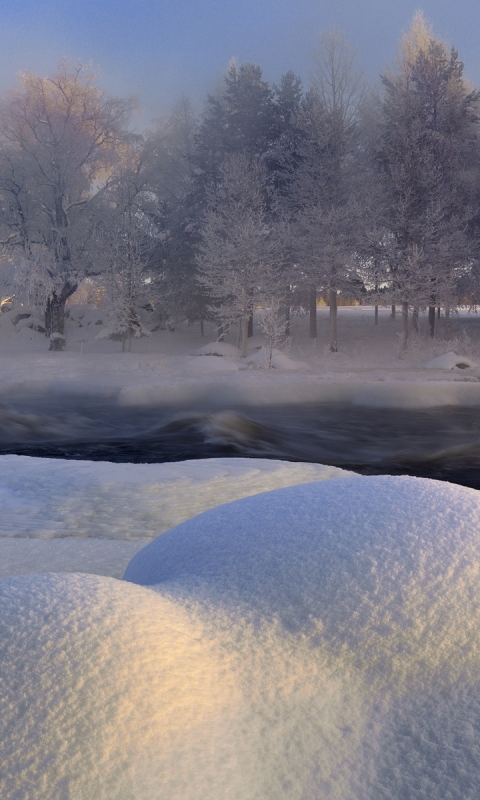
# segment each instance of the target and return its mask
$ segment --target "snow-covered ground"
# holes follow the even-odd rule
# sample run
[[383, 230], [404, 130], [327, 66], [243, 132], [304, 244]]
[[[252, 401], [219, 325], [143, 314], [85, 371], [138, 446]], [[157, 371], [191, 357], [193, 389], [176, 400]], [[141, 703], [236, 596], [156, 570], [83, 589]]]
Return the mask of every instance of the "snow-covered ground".
[[[19, 391], [34, 393], [39, 392], [86, 391], [115, 398], [125, 405], [146, 403], [170, 405], [191, 405], [201, 401], [220, 404], [231, 402], [271, 403], [328, 400], [345, 400], [369, 405], [404, 406], [425, 406], [447, 404], [480, 404], [480, 317], [462, 310], [454, 320], [452, 341], [443, 340], [443, 321], [439, 323], [438, 337], [432, 342], [424, 333], [411, 335], [410, 348], [404, 358], [399, 357], [400, 315], [392, 322], [388, 308], [380, 309], [378, 328], [374, 323], [373, 309], [368, 307], [340, 307], [339, 312], [339, 352], [334, 354], [328, 350], [328, 308], [318, 309], [318, 340], [309, 340], [307, 318], [293, 318], [289, 351], [280, 368], [268, 370], [234, 356], [198, 355], [198, 350], [215, 341], [215, 330], [205, 323], [205, 337], [201, 338], [199, 325], [181, 326], [176, 330], [156, 330], [150, 337], [132, 341], [132, 353], [122, 353], [120, 343], [96, 339], [102, 320], [102, 309], [70, 307], [72, 318], [67, 321], [67, 347], [65, 352], [48, 352], [48, 342], [44, 335], [23, 325], [25, 319], [13, 326], [14, 310], [0, 316], [0, 398]], [[432, 359], [449, 351], [469, 359], [472, 366], [465, 368], [425, 368]], [[263, 341], [259, 331], [250, 345], [253, 356]], [[236, 335], [233, 331], [225, 342], [235, 351]], [[425, 329], [425, 318], [419, 321]]]
[[478, 797], [480, 706], [480, 605], [478, 599], [480, 496], [475, 490], [422, 479], [354, 476], [266, 492], [214, 508], [161, 535], [134, 556], [123, 581], [92, 575], [27, 575], [0, 580], [3, 704], [0, 720], [0, 795], [6, 799], [60, 800], [66, 797], [145, 800], [344, 800], [473, 800]]
[[[0, 624], [2, 697], [0, 713], [0, 795], [3, 800], [61, 800], [68, 797], [109, 800], [357, 800], [469, 800], [477, 797], [480, 774], [480, 659], [478, 583], [480, 568], [480, 495], [472, 489], [417, 479], [358, 477], [332, 467], [251, 459], [213, 459], [166, 464], [121, 464], [0, 456]], [[66, 352], [48, 353], [45, 336], [0, 314], [0, 396], [10, 409], [19, 392], [59, 400], [63, 393], [97, 394], [125, 407], [144, 403], [184, 407], [203, 401], [222, 407], [231, 402], [271, 403], [340, 400], [373, 406], [426, 407], [444, 403], [480, 405], [480, 321], [464, 311], [455, 321], [454, 341], [413, 338], [410, 352], [398, 358], [400, 322], [381, 309], [379, 328], [373, 325], [373, 308], [339, 308], [340, 353], [328, 353], [328, 309], [319, 309], [319, 340], [309, 342], [304, 319], [294, 320], [290, 350], [274, 370], [262, 369], [262, 357], [246, 363], [237, 357], [233, 333], [221, 355], [196, 353], [215, 338], [211, 329], [203, 340], [197, 326], [155, 332], [148, 338], [132, 342], [133, 353], [120, 353], [118, 343], [96, 339], [102, 310], [74, 310], [68, 323]]]
[[135, 552], [164, 531], [210, 508], [244, 497], [278, 488], [314, 481], [347, 476], [349, 472], [328, 466], [257, 459], [210, 459], [167, 464], [117, 464], [102, 462], [67, 461], [8, 455], [0, 457], [0, 577], [36, 572], [89, 572], [120, 578], [128, 562]]

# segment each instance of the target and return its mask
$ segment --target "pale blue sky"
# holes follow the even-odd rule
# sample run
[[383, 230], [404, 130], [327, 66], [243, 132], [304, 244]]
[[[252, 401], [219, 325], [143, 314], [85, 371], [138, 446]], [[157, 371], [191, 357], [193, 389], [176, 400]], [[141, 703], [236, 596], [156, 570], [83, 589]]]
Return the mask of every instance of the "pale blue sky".
[[[174, 100], [183, 92], [201, 103], [233, 56], [240, 62], [252, 61], [263, 66], [266, 79], [277, 82], [288, 69], [294, 69], [307, 83], [312, 57], [319, 31], [334, 27], [343, 30], [358, 52], [358, 63], [368, 78], [374, 79], [394, 58], [398, 41], [419, 5], [418, 0], [235, 0], [64, 0], [0, 0], [0, 90], [15, 86], [18, 71], [32, 70], [41, 74], [52, 73], [61, 58], [68, 57], [100, 67], [100, 84], [109, 91], [122, 95], [136, 93], [144, 110], [140, 126], [147, 126], [151, 118], [165, 114]], [[480, 86], [480, 2], [476, 0], [425, 0], [421, 5], [436, 34], [455, 45], [466, 65], [466, 75]]]

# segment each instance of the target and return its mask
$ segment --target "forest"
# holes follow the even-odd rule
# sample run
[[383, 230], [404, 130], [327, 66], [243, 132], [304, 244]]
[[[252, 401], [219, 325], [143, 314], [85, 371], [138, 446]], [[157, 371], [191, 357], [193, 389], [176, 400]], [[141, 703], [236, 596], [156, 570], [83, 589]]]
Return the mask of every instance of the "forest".
[[375, 85], [366, 86], [356, 64], [355, 54], [340, 32], [321, 34], [308, 87], [290, 70], [277, 85], [266, 82], [260, 65], [232, 62], [198, 115], [188, 97], [180, 97], [169, 116], [141, 134], [128, 127], [135, 101], [111, 97], [99, 88], [96, 73], [77, 63], [64, 60], [53, 77], [22, 73], [19, 88], [5, 93], [0, 104], [0, 286], [3, 302], [35, 308], [38, 328], [45, 331], [51, 351], [65, 348], [65, 307], [80, 290], [87, 301], [109, 307], [109, 323], [105, 335], [127, 342], [146, 333], [139, 310], [149, 308], [158, 326], [174, 327], [181, 322], [215, 322], [219, 339], [232, 326], [238, 326], [240, 348], [245, 356], [255, 308], [263, 308], [262, 325], [271, 342], [287, 333], [291, 314], [309, 313], [311, 338], [316, 338], [316, 308], [320, 299], [330, 306], [330, 351], [337, 352], [337, 305], [354, 301], [375, 306], [389, 305], [393, 316], [402, 314], [402, 349], [407, 350], [410, 331], [418, 330], [418, 313], [428, 310], [428, 334], [434, 337], [437, 309], [444, 309], [444, 338], [449, 338], [451, 316], [460, 305], [475, 308], [480, 292], [480, 92], [468, 82], [456, 49], [436, 38], [420, 11], [400, 43], [397, 57]]

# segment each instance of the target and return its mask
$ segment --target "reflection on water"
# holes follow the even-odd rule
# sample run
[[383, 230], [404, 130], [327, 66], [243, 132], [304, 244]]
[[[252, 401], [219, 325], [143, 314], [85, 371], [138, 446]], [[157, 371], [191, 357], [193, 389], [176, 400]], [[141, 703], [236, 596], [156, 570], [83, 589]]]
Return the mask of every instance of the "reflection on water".
[[480, 412], [474, 408], [448, 407], [414, 411], [371, 408], [340, 404], [319, 404], [202, 411], [175, 412], [164, 408], [123, 408], [112, 402], [89, 398], [23, 398], [12, 398], [0, 406], [0, 453], [14, 453], [37, 456], [142, 463], [177, 461], [187, 459], [230, 456], [269, 458], [330, 464], [369, 474], [387, 473], [416, 475], [447, 480], [480, 489]]

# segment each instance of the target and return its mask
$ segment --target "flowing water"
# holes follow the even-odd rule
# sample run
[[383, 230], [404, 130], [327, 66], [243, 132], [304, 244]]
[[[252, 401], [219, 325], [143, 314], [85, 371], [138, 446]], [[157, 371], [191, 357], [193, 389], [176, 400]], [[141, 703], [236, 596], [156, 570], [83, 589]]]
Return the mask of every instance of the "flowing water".
[[399, 410], [371, 408], [344, 404], [320, 404], [238, 408], [176, 412], [165, 408], [124, 408], [112, 401], [64, 396], [55, 398], [10, 397], [0, 407], [0, 452], [34, 456], [119, 462], [150, 463], [214, 457], [256, 457], [330, 464], [366, 474], [407, 474], [447, 480], [480, 489], [480, 408], [444, 407], [425, 410]]

